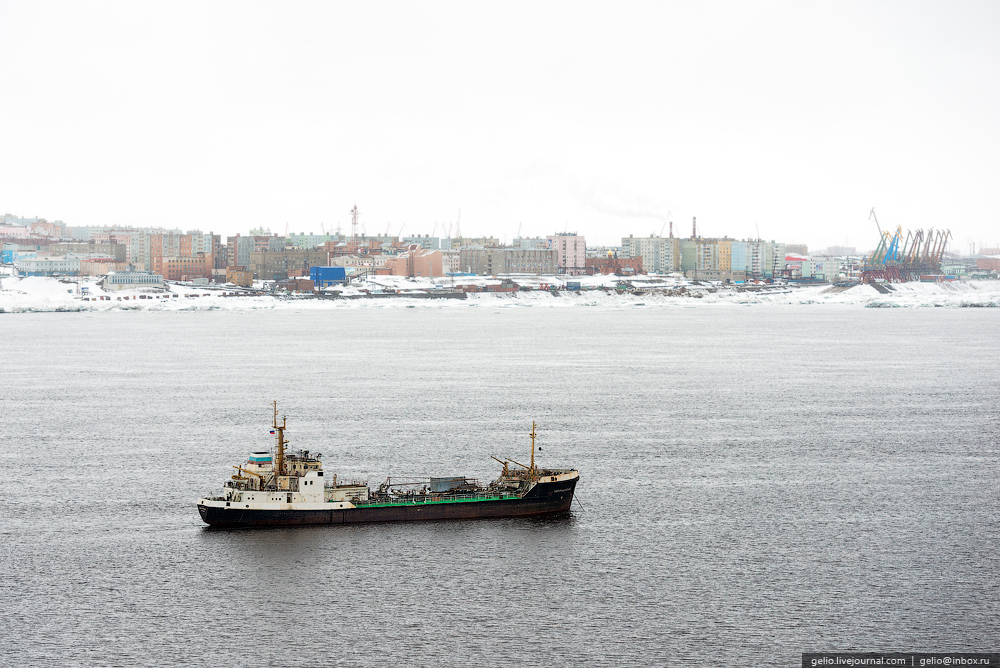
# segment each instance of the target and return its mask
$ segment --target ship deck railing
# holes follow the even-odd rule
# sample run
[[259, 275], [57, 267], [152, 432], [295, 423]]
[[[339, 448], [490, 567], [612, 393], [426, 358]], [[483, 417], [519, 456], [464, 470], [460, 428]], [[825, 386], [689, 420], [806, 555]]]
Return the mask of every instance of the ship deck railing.
[[456, 494], [444, 494], [436, 495], [430, 494], [399, 497], [392, 499], [372, 499], [361, 501], [355, 501], [354, 505], [358, 507], [378, 507], [419, 505], [464, 502], [495, 501], [518, 499], [522, 495], [511, 492], [488, 492], [486, 493]]

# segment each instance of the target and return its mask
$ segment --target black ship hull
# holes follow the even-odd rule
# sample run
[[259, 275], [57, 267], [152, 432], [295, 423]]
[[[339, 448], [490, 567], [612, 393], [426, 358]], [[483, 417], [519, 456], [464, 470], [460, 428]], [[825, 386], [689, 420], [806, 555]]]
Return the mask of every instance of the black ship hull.
[[542, 516], [568, 512], [578, 478], [569, 480], [537, 483], [524, 497], [475, 501], [444, 500], [422, 503], [373, 504], [341, 509], [260, 509], [198, 505], [202, 519], [211, 526], [220, 528], [359, 523]]

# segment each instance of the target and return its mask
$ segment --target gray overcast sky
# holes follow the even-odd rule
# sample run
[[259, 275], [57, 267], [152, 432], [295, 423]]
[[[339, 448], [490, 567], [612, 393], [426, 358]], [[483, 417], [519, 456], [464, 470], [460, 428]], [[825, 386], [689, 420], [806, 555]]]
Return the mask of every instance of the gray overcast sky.
[[873, 247], [877, 233], [868, 216], [873, 205], [882, 227], [952, 228], [957, 250], [968, 251], [970, 244], [1000, 246], [1000, 163], [1000, 2], [701, 1], [679, 2], [205, 2], [57, 2], [0, 0], [0, 210], [74, 225], [161, 225], [231, 234], [261, 225], [277, 232], [349, 231], [349, 209], [357, 202], [365, 232], [442, 233], [461, 216], [461, 232], [507, 238], [578, 230], [592, 244], [619, 244], [621, 236], [658, 234], [671, 214], [676, 235], [690, 234], [692, 215], [705, 236], [763, 237], [821, 248], [834, 243]]

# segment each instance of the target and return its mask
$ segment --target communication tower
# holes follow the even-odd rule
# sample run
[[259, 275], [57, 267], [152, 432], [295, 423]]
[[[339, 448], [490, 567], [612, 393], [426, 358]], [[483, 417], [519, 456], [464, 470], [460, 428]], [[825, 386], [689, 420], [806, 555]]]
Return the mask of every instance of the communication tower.
[[350, 212], [352, 216], [352, 227], [351, 250], [356, 253], [358, 246], [358, 211], [356, 203]]

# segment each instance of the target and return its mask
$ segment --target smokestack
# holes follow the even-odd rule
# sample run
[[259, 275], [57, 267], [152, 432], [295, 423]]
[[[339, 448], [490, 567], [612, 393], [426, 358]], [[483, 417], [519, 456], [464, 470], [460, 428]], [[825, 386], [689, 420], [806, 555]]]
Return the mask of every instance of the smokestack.
[[696, 239], [697, 238], [697, 234], [696, 217], [693, 217], [692, 228], [692, 240]]
[[669, 223], [669, 238], [673, 238], [673, 224], [672, 219]]

